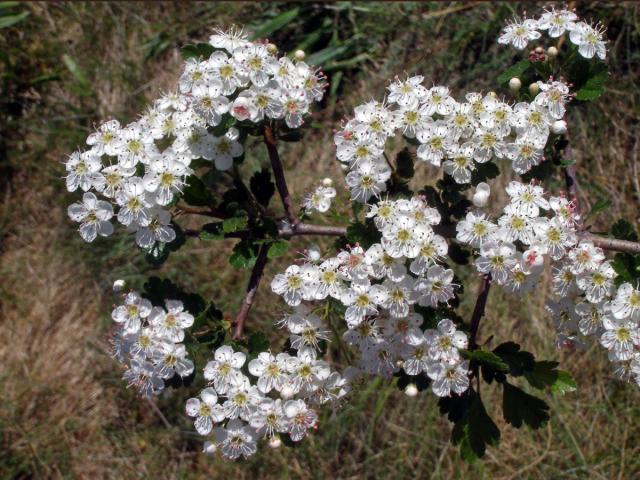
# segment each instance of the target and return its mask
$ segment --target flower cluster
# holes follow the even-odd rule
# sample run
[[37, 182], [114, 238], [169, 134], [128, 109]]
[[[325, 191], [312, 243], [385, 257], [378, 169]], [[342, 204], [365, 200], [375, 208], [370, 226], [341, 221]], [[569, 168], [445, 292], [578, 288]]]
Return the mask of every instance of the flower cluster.
[[327, 339], [320, 319], [312, 315], [297, 314], [286, 317], [282, 322], [292, 333], [291, 351], [296, 351], [295, 356], [285, 352], [274, 355], [269, 352], [262, 352], [248, 362], [245, 354], [227, 345], [222, 346], [214, 352], [214, 359], [204, 367], [204, 377], [211, 384], [200, 392], [199, 398], [192, 398], [187, 401], [186, 410], [188, 415], [195, 418], [195, 428], [200, 435], [209, 436], [213, 430], [214, 440], [205, 443], [204, 450], [209, 453], [219, 448], [223, 456], [230, 459], [236, 459], [241, 456], [247, 457], [257, 452], [257, 441], [261, 438], [268, 438], [271, 446], [276, 446], [280, 443], [279, 434], [288, 434], [293, 442], [301, 441], [310, 429], [315, 428], [318, 421], [318, 414], [313, 407], [336, 401], [346, 395], [348, 387], [346, 380], [317, 355], [318, 340]]
[[[312, 103], [322, 99], [325, 86], [323, 74], [301, 61], [293, 61], [286, 57], [277, 58], [266, 44], [248, 41], [243, 31], [233, 29], [228, 32], [218, 32], [210, 38], [213, 52], [208, 58], [187, 60], [176, 91], [162, 96], [137, 120], [123, 126], [115, 119], [103, 123], [87, 138], [88, 150], [73, 153], [66, 163], [66, 185], [70, 193], [79, 189], [86, 192], [82, 202], [71, 205], [68, 212], [71, 219], [80, 223], [80, 234], [85, 241], [92, 242], [98, 235], [109, 236], [114, 230], [109, 220], [115, 215], [119, 223], [135, 234], [136, 243], [143, 248], [150, 248], [156, 243], [172, 242], [176, 236], [168, 209], [176, 201], [186, 184], [188, 176], [193, 173], [192, 162], [199, 159], [212, 162], [219, 171], [229, 170], [244, 151], [242, 125], [282, 119], [289, 128], [299, 128]], [[96, 194], [101, 195], [105, 200], [98, 200]]]
[[578, 21], [578, 16], [573, 12], [565, 9], [557, 11], [553, 9], [547, 10], [537, 19], [515, 19], [506, 26], [497, 42], [501, 44], [510, 44], [521, 50], [525, 48], [530, 41], [539, 39], [542, 35], [540, 31], [546, 31], [550, 38], [558, 38], [566, 32], [569, 32], [569, 40], [578, 47], [578, 51], [581, 56], [590, 59], [596, 55], [603, 61], [606, 57], [606, 47], [603, 39], [604, 29], [599, 26], [592, 26], [582, 21]]
[[414, 310], [414, 305], [429, 307], [447, 306], [454, 297], [455, 284], [453, 271], [440, 265], [449, 250], [445, 239], [434, 232], [433, 227], [441, 222], [438, 210], [429, 207], [423, 199], [417, 197], [410, 200], [381, 201], [370, 209], [367, 216], [372, 219], [381, 236], [381, 241], [372, 245], [367, 249], [355, 245], [333, 257], [315, 263], [309, 262], [288, 267], [284, 273], [276, 275], [271, 284], [272, 290], [283, 297], [290, 306], [298, 306], [303, 301], [318, 301], [333, 298], [345, 306], [346, 331], [343, 337], [345, 342], [357, 349], [359, 357], [355, 367], [364, 373], [388, 377], [403, 370], [408, 375], [426, 374], [433, 380], [432, 389], [439, 396], [449, 396], [451, 392], [462, 393], [468, 386], [468, 364], [461, 359], [457, 349], [466, 347], [467, 339], [464, 333], [457, 331], [453, 322], [447, 319], [440, 321], [437, 330], [422, 330], [423, 316]]
[[183, 343], [186, 329], [194, 323], [194, 317], [184, 310], [183, 302], [175, 300], [165, 300], [165, 307], [152, 306], [151, 302], [136, 292], [130, 292], [125, 295], [123, 304], [113, 308], [112, 317], [117, 326], [113, 341], [113, 356], [128, 367], [123, 378], [143, 396], [150, 397], [159, 393], [165, 388], [165, 381], [177, 375], [184, 378], [192, 374], [194, 370], [194, 363], [187, 358], [187, 351]]
[[336, 191], [333, 187], [333, 181], [329, 178], [325, 178], [319, 186], [310, 194], [306, 195], [302, 203], [302, 206], [305, 210], [305, 214], [311, 214], [314, 210], [323, 213], [327, 212], [330, 209], [332, 200], [336, 195]]
[[418, 159], [444, 169], [458, 184], [470, 183], [477, 164], [488, 162], [495, 158], [511, 159], [513, 171], [522, 175], [542, 161], [544, 151], [553, 123], [564, 116], [569, 94], [568, 86], [559, 81], [539, 82], [540, 92], [531, 103], [521, 102], [512, 106], [498, 99], [495, 94], [467, 93], [463, 103], [459, 103], [451, 96], [448, 87], [436, 86], [428, 89], [422, 85], [423, 76], [414, 76], [403, 80], [396, 79], [388, 88], [390, 94], [384, 103], [373, 101], [355, 108], [355, 118], [347, 122], [343, 129], [335, 134], [334, 139], [337, 146], [337, 158], [350, 170], [345, 179], [354, 201], [366, 202], [372, 197], [379, 197], [393, 173], [384, 153], [386, 141], [399, 130], [408, 141], [418, 145], [416, 155]]
[[544, 267], [545, 257], [552, 261], [553, 292], [558, 298], [547, 302], [546, 307], [554, 322], [557, 331], [556, 344], [562, 348], [584, 347], [582, 336], [597, 336], [608, 351], [610, 360], [614, 362], [617, 374], [628, 381], [633, 376], [640, 386], [640, 290], [627, 282], [615, 287], [616, 274], [611, 264], [605, 257], [603, 250], [589, 241], [581, 240], [577, 227], [579, 219], [573, 204], [564, 197], [546, 197], [541, 186], [511, 182], [506, 190], [511, 200], [495, 223], [482, 211], [469, 212], [464, 220], [457, 224], [457, 240], [479, 249], [479, 255], [475, 262], [478, 271], [491, 276], [493, 281], [512, 293], [523, 294], [531, 291], [537, 284]]

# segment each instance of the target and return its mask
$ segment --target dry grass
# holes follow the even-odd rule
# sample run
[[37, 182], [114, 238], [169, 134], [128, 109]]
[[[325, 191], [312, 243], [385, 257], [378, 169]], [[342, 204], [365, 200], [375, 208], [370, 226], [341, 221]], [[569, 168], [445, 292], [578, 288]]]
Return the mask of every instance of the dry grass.
[[[70, 198], [62, 192], [60, 159], [82, 142], [93, 121], [110, 116], [130, 120], [146, 101], [174, 81], [180, 60], [175, 46], [206, 34], [205, 26], [230, 22], [246, 23], [263, 15], [268, 6], [227, 4], [223, 5], [123, 4], [29, 4], [30, 22], [6, 32], [0, 43], [23, 78], [52, 74], [61, 80], [38, 84], [16, 81], [5, 84], [4, 97], [19, 102], [19, 114], [5, 115], [0, 123], [2, 184], [0, 266], [0, 384], [1, 478], [10, 478], [244, 478], [588, 478], [640, 478], [637, 390], [613, 381], [600, 349], [559, 354], [552, 347], [552, 327], [543, 312], [541, 296], [518, 301], [494, 289], [480, 336], [495, 332], [499, 340], [513, 339], [542, 358], [558, 358], [578, 380], [579, 392], [551, 399], [552, 421], [539, 432], [513, 430], [500, 419], [499, 398], [489, 387], [483, 393], [502, 431], [501, 448], [489, 450], [485, 462], [467, 467], [449, 442], [449, 424], [439, 416], [434, 398], [427, 394], [410, 401], [386, 382], [376, 381], [357, 393], [343, 410], [323, 413], [320, 431], [294, 450], [263, 451], [247, 464], [226, 463], [202, 456], [188, 420], [182, 414], [183, 392], [170, 392], [157, 402], [172, 428], [167, 428], [156, 411], [122, 387], [118, 368], [105, 354], [111, 299], [108, 287], [114, 278], [124, 277], [137, 286], [151, 269], [137, 257], [130, 262], [130, 239], [118, 238], [88, 248], [77, 237], [64, 212]], [[348, 101], [330, 102], [317, 120], [332, 128], [357, 102], [382, 93], [387, 78], [399, 72], [420, 69], [428, 77], [451, 84], [456, 92], [491, 87], [492, 71], [503, 60], [489, 38], [509, 11], [509, 6], [452, 4], [385, 6], [392, 15], [406, 7], [405, 28], [382, 27], [379, 18], [369, 32], [376, 40], [375, 55], [349, 75]], [[585, 204], [606, 193], [614, 204], [609, 214], [637, 221], [639, 200], [637, 131], [638, 107], [638, 7], [631, 3], [592, 6], [615, 27], [611, 64], [615, 78], [607, 101], [579, 112], [572, 123]], [[192, 243], [163, 266], [159, 272], [215, 301], [230, 314], [236, 310], [248, 272], [230, 270], [223, 259], [231, 244]], [[303, 144], [285, 146], [282, 152], [293, 193], [298, 197], [319, 177], [341, 177], [328, 130], [312, 133]], [[250, 325], [269, 325], [282, 309], [263, 283]], [[60, 61], [64, 53], [76, 61], [90, 86], [82, 86]], [[148, 45], [160, 37], [168, 48], [144, 61]], [[269, 279], [294, 253], [267, 268]], [[261, 149], [245, 168], [258, 165], [265, 158]], [[304, 248], [305, 240], [296, 238], [291, 252]], [[608, 226], [608, 215], [600, 216], [597, 228]], [[487, 68], [474, 65], [477, 57], [486, 60]]]

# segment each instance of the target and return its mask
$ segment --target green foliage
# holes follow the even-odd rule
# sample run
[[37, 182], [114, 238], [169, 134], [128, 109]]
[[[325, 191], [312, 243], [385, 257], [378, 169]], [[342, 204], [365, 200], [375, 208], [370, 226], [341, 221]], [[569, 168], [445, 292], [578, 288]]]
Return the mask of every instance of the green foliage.
[[568, 372], [557, 369], [559, 362], [551, 361], [536, 361], [532, 370], [526, 370], [523, 374], [530, 385], [538, 389], [550, 388], [552, 392], [562, 394], [576, 390], [576, 383]]
[[414, 161], [412, 156], [409, 151], [406, 147], [397, 154], [396, 159], [396, 170], [399, 176], [403, 178], [408, 179], [413, 178], [415, 172], [414, 167]]
[[[573, 59], [566, 68], [568, 79], [573, 85], [573, 89], [576, 94], [576, 99], [580, 101], [591, 101], [600, 97], [604, 91], [606, 82], [609, 76], [607, 65], [603, 62], [596, 59], [586, 59], [579, 55], [574, 54]], [[571, 45], [571, 48], [575, 53], [576, 47]]]
[[259, 247], [255, 243], [245, 239], [237, 243], [234, 247], [232, 253], [229, 258], [229, 263], [235, 268], [239, 269], [244, 268], [244, 269], [254, 267], [257, 258]]
[[[507, 84], [511, 78], [516, 77], [522, 77], [524, 73], [531, 69], [532, 65], [529, 60], [524, 59], [518, 62], [510, 67], [497, 77], [497, 82], [501, 84]], [[521, 82], [525, 85], [525, 82]]]
[[267, 252], [267, 258], [271, 259], [279, 257], [283, 255], [288, 251], [289, 247], [289, 242], [285, 240], [276, 240], [269, 243], [269, 246]]
[[380, 233], [375, 226], [374, 222], [370, 219], [366, 219], [365, 223], [358, 222], [351, 224], [347, 228], [346, 238], [349, 244], [358, 244], [365, 250], [375, 243], [379, 242], [380, 238]]
[[619, 219], [612, 225], [610, 231], [611, 235], [615, 238], [634, 242], [638, 242], [638, 234], [634, 226], [629, 222], [623, 219]]
[[474, 362], [498, 372], [502, 372], [505, 373], [509, 371], [509, 365], [506, 363], [498, 356], [494, 353], [486, 350], [479, 349], [477, 350], [462, 350], [460, 351], [463, 357]]
[[269, 168], [264, 168], [257, 172], [251, 177], [249, 185], [250, 186], [250, 190], [260, 205], [267, 207], [275, 191], [275, 185], [271, 180], [271, 174]]
[[274, 18], [263, 23], [252, 27], [253, 34], [251, 36], [251, 40], [259, 39], [267, 37], [274, 32], [283, 28], [297, 18], [300, 12], [300, 8], [294, 8], [278, 15]]
[[199, 234], [199, 238], [202, 240], [219, 240], [225, 238], [222, 221], [217, 221], [219, 222], [214, 222], [203, 225]]
[[181, 48], [181, 55], [185, 60], [191, 58], [199, 59], [204, 59], [209, 58], [214, 51], [216, 51], [215, 47], [208, 43], [197, 43], [195, 44], [188, 44]]
[[248, 218], [245, 216], [240, 216], [238, 217], [234, 217], [226, 219], [222, 222], [222, 231], [225, 233], [232, 233], [243, 229], [247, 227], [248, 223]]
[[590, 210], [585, 217], [585, 219], [592, 217], [603, 211], [609, 209], [612, 205], [612, 201], [606, 198], [602, 198], [595, 202]]
[[525, 424], [533, 429], [538, 429], [549, 420], [549, 407], [547, 403], [536, 397], [528, 394], [519, 388], [507, 382], [503, 383], [503, 416], [506, 422], [517, 428]]
[[190, 205], [197, 206], [207, 206], [215, 204], [211, 193], [201, 179], [195, 175], [190, 175], [187, 179], [182, 194], [184, 201]]
[[200, 295], [187, 292], [169, 279], [151, 276], [144, 285], [142, 295], [146, 298], [154, 305], [159, 306], [163, 306], [165, 300], [178, 300], [183, 302], [185, 310], [196, 316], [205, 309], [206, 303]]
[[635, 283], [636, 280], [640, 279], [640, 254], [633, 254], [625, 252], [616, 253], [611, 263], [611, 266], [618, 275], [615, 279], [615, 285], [618, 286], [626, 282], [631, 283]]
[[163, 264], [168, 258], [171, 252], [178, 251], [183, 246], [186, 241], [186, 237], [183, 230], [178, 224], [172, 223], [172, 227], [176, 233], [176, 237], [171, 243], [164, 243], [156, 242], [153, 246], [146, 250], [145, 260], [150, 264], [157, 267]]

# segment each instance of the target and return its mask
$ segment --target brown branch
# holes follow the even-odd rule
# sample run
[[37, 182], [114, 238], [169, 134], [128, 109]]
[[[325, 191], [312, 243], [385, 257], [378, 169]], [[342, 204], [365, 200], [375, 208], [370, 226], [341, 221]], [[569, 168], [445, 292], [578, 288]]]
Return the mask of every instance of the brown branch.
[[582, 232], [579, 237], [591, 242], [596, 246], [606, 250], [624, 252], [635, 254], [640, 254], [640, 243], [613, 238], [604, 237], [592, 234], [588, 232]]
[[265, 124], [264, 133], [264, 141], [267, 148], [272, 168], [277, 189], [281, 198], [287, 218], [292, 227], [297, 226], [300, 222], [295, 210], [287, 185], [283, 167], [277, 149], [277, 143], [271, 126]]
[[251, 308], [267, 262], [267, 253], [270, 246], [266, 243], [261, 245], [255, 264], [252, 270], [244, 299], [240, 310], [234, 322], [235, 326], [233, 336], [236, 341], [242, 338], [246, 318]]
[[473, 313], [472, 314], [470, 325], [470, 336], [469, 349], [473, 350], [477, 348], [477, 335], [481, 319], [484, 315], [491, 284], [491, 275], [485, 275], [479, 289], [478, 295]]
[[[278, 228], [278, 238], [283, 238], [287, 239], [296, 236], [308, 235], [315, 236], [340, 236], [346, 234], [346, 227], [333, 226], [329, 225], [316, 225], [312, 224], [298, 223], [294, 229], [291, 225], [283, 225]], [[225, 234], [225, 238], [233, 238], [248, 239], [252, 238], [252, 234], [251, 230], [240, 230]], [[191, 229], [185, 229], [184, 234], [189, 237], [198, 237], [202, 231]]]

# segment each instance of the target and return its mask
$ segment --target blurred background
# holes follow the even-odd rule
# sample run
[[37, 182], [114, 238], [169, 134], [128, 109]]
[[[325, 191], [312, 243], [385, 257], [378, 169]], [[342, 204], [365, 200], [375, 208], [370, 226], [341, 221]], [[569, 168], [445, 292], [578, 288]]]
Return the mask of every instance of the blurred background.
[[[323, 177], [334, 177], [339, 193], [338, 210], [347, 206], [344, 184], [331, 139], [332, 131], [359, 103], [383, 96], [389, 78], [419, 71], [427, 83], [446, 83], [458, 99], [467, 91], [494, 90], [509, 99], [508, 91], [495, 83], [496, 75], [521, 57], [511, 48], [498, 48], [495, 38], [507, 19], [526, 10], [536, 15], [544, 4], [481, 2], [196, 3], [34, 3], [0, 2], [0, 396], [0, 478], [294, 478], [640, 478], [640, 399], [637, 387], [616, 382], [603, 352], [596, 344], [583, 352], [556, 352], [553, 343], [553, 327], [544, 312], [542, 294], [518, 300], [493, 289], [480, 335], [516, 340], [541, 359], [557, 359], [577, 380], [579, 390], [561, 397], [547, 397], [553, 419], [539, 431], [511, 429], [501, 418], [500, 397], [487, 386], [482, 395], [503, 436], [499, 448], [489, 449], [483, 462], [467, 466], [449, 441], [451, 426], [438, 413], [435, 396], [425, 393], [409, 399], [390, 382], [373, 381], [341, 410], [323, 412], [319, 430], [294, 449], [269, 450], [265, 444], [250, 461], [232, 463], [200, 454], [201, 442], [182, 410], [188, 392], [170, 390], [156, 401], [157, 410], [124, 387], [119, 366], [107, 355], [112, 296], [111, 283], [124, 277], [133, 288], [141, 288], [146, 275], [168, 276], [187, 290], [196, 291], [232, 316], [236, 312], [250, 272], [232, 269], [225, 261], [233, 242], [190, 242], [158, 270], [149, 265], [125, 234], [85, 245], [66, 216], [66, 206], [78, 197], [65, 192], [63, 160], [80, 146], [97, 123], [110, 117], [129, 123], [155, 97], [174, 86], [181, 70], [180, 46], [207, 40], [212, 28], [239, 24], [279, 45], [282, 53], [304, 48], [309, 62], [323, 66], [331, 85], [313, 120], [325, 128], [307, 131], [302, 143], [284, 145], [281, 151], [291, 189], [297, 200]], [[611, 80], [602, 99], [573, 111], [569, 122], [585, 211], [598, 201], [609, 202], [610, 207], [595, 220], [594, 231], [606, 230], [613, 218], [622, 217], [638, 225], [640, 197], [638, 138], [640, 62], [640, 5], [634, 2], [577, 2], [579, 16], [604, 22], [608, 29]], [[269, 280], [304, 249], [309, 239], [296, 238], [288, 255], [270, 264], [248, 323], [249, 329], [267, 328], [276, 347], [285, 340], [270, 326], [286, 306], [269, 292]], [[267, 157], [259, 143], [246, 158], [256, 166]], [[475, 298], [468, 298], [461, 308], [467, 318]]]

